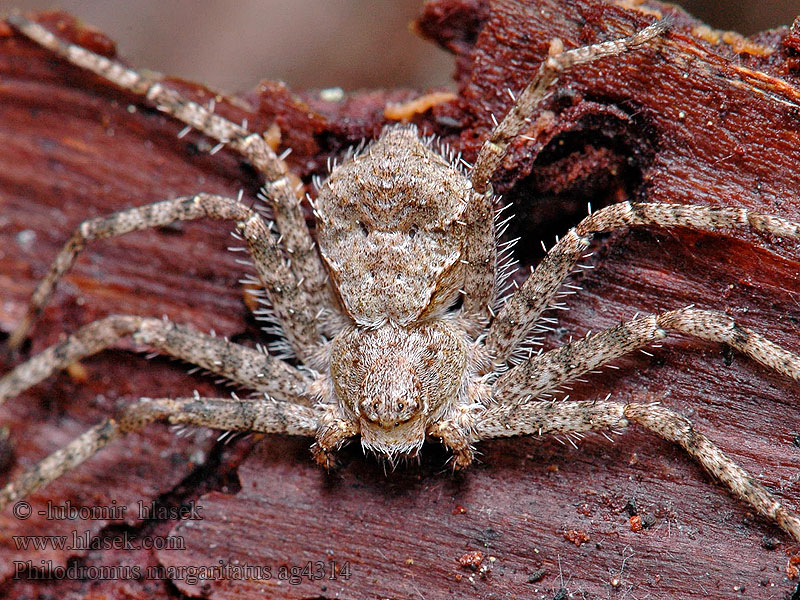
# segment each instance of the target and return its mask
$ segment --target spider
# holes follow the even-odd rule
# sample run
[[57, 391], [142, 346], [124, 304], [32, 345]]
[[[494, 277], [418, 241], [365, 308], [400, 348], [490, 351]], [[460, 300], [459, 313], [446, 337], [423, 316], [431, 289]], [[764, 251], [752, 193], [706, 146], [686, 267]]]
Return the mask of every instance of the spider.
[[720, 313], [688, 307], [634, 319], [553, 350], [528, 356], [521, 353], [541, 314], [550, 306], [566, 277], [585, 253], [594, 234], [630, 227], [682, 227], [705, 232], [750, 230], [782, 238], [800, 239], [800, 224], [736, 208], [624, 202], [595, 211], [564, 235], [519, 288], [508, 294], [500, 283], [504, 253], [497, 241], [505, 232], [495, 224], [495, 198], [490, 182], [506, 152], [561, 72], [578, 65], [652, 45], [668, 30], [668, 21], [658, 21], [628, 37], [556, 53], [548, 57], [482, 146], [474, 165], [463, 166], [444, 148], [406, 124], [386, 127], [378, 139], [350, 153], [327, 177], [310, 203], [317, 221], [317, 242], [310, 235], [287, 167], [260, 135], [225, 119], [141, 73], [62, 40], [34, 22], [13, 14], [8, 23], [41, 45], [118, 86], [144, 97], [159, 109], [245, 157], [264, 177], [263, 196], [270, 206], [273, 222], [237, 199], [204, 193], [164, 201], [83, 222], [56, 258], [31, 300], [25, 317], [7, 340], [10, 348], [18, 348], [59, 281], [87, 242], [183, 220], [208, 218], [232, 221], [250, 256], [281, 340], [265, 353], [161, 319], [118, 314], [93, 322], [14, 369], [0, 380], [0, 401], [15, 396], [78, 360], [114, 345], [123, 337], [208, 370], [257, 393], [253, 398], [143, 398], [102, 422], [0, 489], [0, 508], [31, 493], [69, 471], [114, 440], [153, 421], [245, 432], [278, 433], [313, 437], [312, 454], [323, 467], [333, 467], [336, 449], [358, 435], [364, 448], [389, 461], [417, 454], [427, 438], [437, 438], [452, 451], [454, 468], [463, 469], [473, 462], [475, 442], [500, 437], [549, 433], [567, 435], [623, 428], [633, 423], [679, 445], [740, 498], [800, 541], [800, 518], [724, 454], [685, 417], [658, 404], [543, 400], [542, 396], [612, 360], [665, 337], [669, 330], [725, 344], [791, 379], [800, 380], [800, 358]]

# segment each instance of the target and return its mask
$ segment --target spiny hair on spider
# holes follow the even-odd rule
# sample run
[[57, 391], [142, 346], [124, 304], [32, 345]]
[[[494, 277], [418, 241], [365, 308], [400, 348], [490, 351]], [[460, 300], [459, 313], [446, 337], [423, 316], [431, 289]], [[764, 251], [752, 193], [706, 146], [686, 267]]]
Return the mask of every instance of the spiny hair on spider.
[[543, 399], [613, 360], [662, 340], [669, 331], [726, 344], [768, 368], [800, 382], [800, 358], [721, 312], [688, 307], [636, 318], [545, 352], [519, 352], [536, 329], [553, 324], [541, 315], [556, 304], [564, 281], [586, 255], [593, 235], [633, 227], [687, 228], [709, 234], [755, 232], [776, 240], [800, 240], [800, 224], [781, 217], [756, 213], [748, 209], [624, 201], [595, 211], [560, 237], [525, 281], [510, 293], [504, 291], [503, 250], [499, 245], [492, 182], [511, 144], [520, 137], [561, 73], [577, 65], [666, 44], [667, 20], [657, 21], [629, 36], [548, 55], [505, 115], [486, 137], [470, 170], [463, 169], [463, 161], [406, 126], [386, 127], [378, 139], [344, 158], [321, 184], [313, 204], [318, 229], [316, 242], [305, 221], [302, 200], [285, 162], [260, 134], [228, 120], [147, 75], [61, 39], [45, 28], [14, 14], [7, 19], [15, 29], [65, 59], [136, 95], [218, 145], [243, 156], [263, 177], [263, 194], [274, 224], [239, 199], [206, 193], [176, 198], [84, 221], [59, 253], [32, 296], [22, 320], [9, 337], [8, 346], [18, 349], [59, 281], [88, 242], [181, 221], [205, 218], [232, 221], [252, 260], [257, 285], [283, 338], [280, 352], [292, 361], [171, 322], [132, 315], [112, 315], [89, 324], [0, 377], [0, 401], [18, 395], [70, 364], [115, 345], [122, 338], [196, 365], [257, 394], [250, 398], [171, 397], [142, 399], [127, 406], [12, 480], [0, 492], [0, 508], [35, 491], [86, 460], [115, 439], [155, 421], [233, 431], [290, 434], [314, 438], [312, 450], [318, 463], [330, 467], [337, 448], [359, 435], [364, 448], [392, 460], [417, 453], [425, 438], [437, 438], [452, 452], [455, 469], [472, 464], [475, 442], [507, 436], [557, 434], [569, 442], [588, 431], [618, 431], [633, 423], [680, 446], [745, 502], [800, 541], [800, 517], [721, 451], [684, 416], [657, 403]]

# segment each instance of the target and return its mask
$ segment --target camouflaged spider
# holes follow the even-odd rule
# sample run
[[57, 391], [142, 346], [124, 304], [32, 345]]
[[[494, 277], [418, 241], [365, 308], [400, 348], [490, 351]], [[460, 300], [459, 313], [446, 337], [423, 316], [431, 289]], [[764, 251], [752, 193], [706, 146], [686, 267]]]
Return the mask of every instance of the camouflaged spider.
[[286, 347], [305, 368], [300, 369], [273, 356], [162, 320], [132, 316], [113, 316], [94, 322], [19, 366], [0, 380], [0, 401], [16, 395], [77, 360], [110, 347], [123, 336], [168, 355], [193, 363], [259, 394], [249, 400], [201, 397], [145, 399], [125, 408], [9, 483], [0, 493], [0, 507], [25, 496], [81, 463], [115, 438], [155, 420], [229, 430], [314, 436], [313, 452], [319, 464], [330, 466], [333, 452], [347, 439], [360, 435], [362, 446], [389, 460], [417, 453], [427, 437], [439, 438], [453, 452], [456, 469], [472, 463], [474, 442], [497, 437], [546, 433], [577, 434], [590, 430], [619, 429], [633, 422], [681, 446], [740, 497], [800, 541], [800, 517], [783, 505], [677, 413], [656, 404], [541, 400], [541, 395], [614, 359], [666, 336], [669, 330], [727, 344], [773, 370], [800, 381], [800, 358], [717, 312], [686, 308], [640, 318], [520, 361], [515, 355], [596, 233], [634, 226], [684, 227], [702, 231], [751, 229], [785, 238], [800, 239], [800, 224], [742, 209], [624, 202], [599, 210], [566, 233], [514, 294], [504, 294], [497, 285], [499, 256], [491, 179], [507, 150], [559, 74], [570, 67], [652, 44], [668, 27], [660, 21], [629, 37], [551, 55], [484, 143], [473, 168], [465, 171], [431, 139], [421, 139], [413, 126], [386, 127], [379, 139], [352, 154], [329, 174], [312, 205], [317, 221], [318, 247], [312, 239], [285, 165], [259, 134], [248, 131], [137, 72], [61, 40], [42, 27], [16, 15], [8, 22], [39, 44], [119, 86], [144, 97], [166, 113], [240, 153], [264, 176], [263, 194], [269, 203], [280, 238], [260, 215], [237, 200], [205, 193], [169, 200], [83, 222], [59, 255], [32, 297], [26, 317], [9, 338], [11, 348], [19, 346], [59, 280], [88, 241], [195, 218], [231, 219], [245, 242]]

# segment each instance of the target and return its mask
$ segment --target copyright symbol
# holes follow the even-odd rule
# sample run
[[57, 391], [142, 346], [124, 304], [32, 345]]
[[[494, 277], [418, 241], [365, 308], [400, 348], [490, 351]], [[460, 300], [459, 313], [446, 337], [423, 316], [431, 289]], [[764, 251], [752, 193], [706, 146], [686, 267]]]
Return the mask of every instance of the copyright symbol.
[[21, 501], [14, 504], [12, 511], [15, 517], [22, 520], [25, 520], [29, 518], [32, 512], [31, 505], [25, 501]]

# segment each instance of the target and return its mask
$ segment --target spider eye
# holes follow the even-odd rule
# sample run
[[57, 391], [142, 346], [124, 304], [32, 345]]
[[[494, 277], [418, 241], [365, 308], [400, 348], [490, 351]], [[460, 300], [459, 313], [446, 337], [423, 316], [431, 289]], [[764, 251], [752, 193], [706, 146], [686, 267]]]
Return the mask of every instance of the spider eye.
[[401, 411], [404, 409], [405, 406], [402, 402], [398, 404], [398, 410]]

